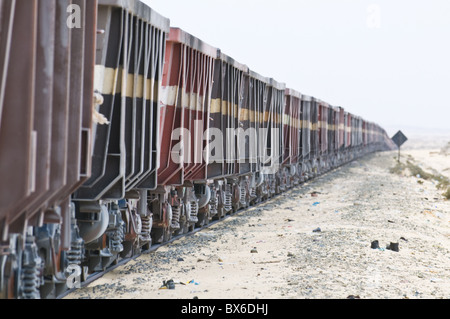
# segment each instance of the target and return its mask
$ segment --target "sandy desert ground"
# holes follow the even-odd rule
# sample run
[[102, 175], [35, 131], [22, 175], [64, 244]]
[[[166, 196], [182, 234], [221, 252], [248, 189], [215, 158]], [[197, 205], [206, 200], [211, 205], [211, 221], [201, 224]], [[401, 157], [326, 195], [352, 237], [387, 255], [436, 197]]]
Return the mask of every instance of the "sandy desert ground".
[[[396, 174], [389, 170], [396, 166], [397, 151], [369, 155], [296, 188], [264, 204], [233, 216], [210, 228], [179, 240], [117, 268], [97, 281], [66, 296], [66, 299], [89, 298], [126, 299], [315, 299], [343, 299], [352, 296], [363, 299], [427, 298], [431, 299], [450, 298], [450, 203], [436, 187], [438, 181], [410, 175], [407, 170]], [[430, 148], [430, 144], [420, 139], [412, 140], [402, 153], [402, 162], [409, 160], [426, 171], [440, 172], [450, 178], [450, 154], [441, 151], [450, 140], [450, 136]], [[163, 281], [174, 280], [176, 289], [161, 289]], [[391, 243], [398, 243], [399, 252], [385, 248]], [[379, 241], [379, 248], [371, 249], [371, 242]]]

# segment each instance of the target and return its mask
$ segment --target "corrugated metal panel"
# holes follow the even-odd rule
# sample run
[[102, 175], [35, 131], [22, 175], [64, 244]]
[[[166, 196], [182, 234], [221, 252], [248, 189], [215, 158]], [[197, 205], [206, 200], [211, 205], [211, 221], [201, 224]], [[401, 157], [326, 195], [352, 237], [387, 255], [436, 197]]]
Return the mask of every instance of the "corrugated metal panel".
[[267, 104], [270, 103], [269, 95], [270, 87], [270, 79], [266, 78], [255, 72], [249, 70], [248, 74], [246, 77], [246, 88], [248, 91], [245, 98], [245, 108], [248, 109], [248, 119], [249, 117], [248, 126], [243, 127], [246, 129], [252, 128], [256, 134], [254, 141], [250, 141], [246, 146], [246, 150], [250, 151], [250, 146], [252, 149], [254, 154], [246, 153], [245, 158], [246, 163], [240, 165], [237, 171], [238, 174], [245, 174], [251, 172], [260, 172], [262, 163], [261, 154], [262, 147], [261, 143], [266, 139], [260, 137], [264, 134], [260, 129], [264, 126], [263, 122], [267, 119]]
[[169, 20], [161, 16], [139, 1], [111, 1], [101, 0], [98, 9], [98, 29], [105, 31], [98, 36], [95, 75], [95, 91], [102, 96], [103, 102], [96, 109], [95, 137], [93, 143], [92, 177], [73, 195], [75, 200], [89, 201], [102, 199], [123, 199], [127, 191], [134, 189], [154, 189], [157, 185], [156, 173], [159, 163], [158, 133], [160, 88], [166, 39], [166, 34], [169, 30]]
[[286, 105], [284, 113], [283, 124], [283, 164], [293, 164], [300, 163], [302, 131], [301, 127], [302, 125], [301, 115], [302, 99], [302, 95], [297, 91], [290, 89], [286, 89], [285, 96], [286, 94]]
[[339, 130], [338, 128], [339, 133], [338, 148], [339, 150], [343, 148], [345, 144], [345, 110], [341, 107], [339, 107]]
[[302, 147], [301, 155], [302, 160], [308, 160], [310, 156], [311, 148], [311, 130], [312, 126], [311, 119], [311, 106], [312, 98], [303, 94], [302, 99], [302, 108], [301, 117], [302, 127], [301, 125], [302, 134], [301, 149]]
[[262, 163], [261, 168], [263, 170], [267, 168], [271, 168], [271, 170], [276, 167], [273, 165], [281, 165], [283, 153], [283, 137], [281, 132], [283, 113], [284, 113], [285, 95], [285, 85], [269, 78], [269, 82], [267, 85], [267, 100], [262, 111], [263, 117], [262, 123], [260, 123], [259, 134], [259, 141], [263, 143], [260, 147], [262, 151], [261, 158]]
[[314, 159], [318, 157], [320, 152], [319, 135], [318, 122], [319, 124], [319, 103], [317, 99], [316, 98], [312, 98], [311, 105], [311, 119], [310, 117], [311, 125], [311, 143], [310, 141], [311, 149], [311, 155], [310, 159]]
[[[93, 62], [97, 1], [78, 0], [74, 1], [33, 1], [0, 1], [1, 24], [0, 41], [4, 45], [0, 51], [0, 55], [3, 65], [0, 85], [1, 93], [0, 108], [1, 112], [0, 143], [0, 174], [6, 182], [0, 191], [0, 221], [3, 241], [7, 239], [7, 233], [24, 232], [26, 225], [38, 225], [42, 222], [56, 222], [66, 221], [70, 218], [67, 204], [67, 200], [73, 191], [89, 174], [93, 86]], [[69, 4], [77, 4], [81, 9], [82, 28], [67, 28], [67, 11]], [[66, 228], [63, 231], [63, 246], [67, 249], [67, 239], [69, 235]], [[61, 205], [61, 213], [55, 213], [48, 209], [56, 205]]]
[[328, 151], [328, 118], [329, 114], [328, 113], [329, 105], [322, 101], [320, 101], [319, 104], [319, 116], [318, 123], [319, 135], [320, 155], [325, 155]]
[[[242, 170], [242, 172], [250, 171], [249, 154], [249, 146], [247, 142], [245, 145], [245, 149], [238, 155], [239, 139], [228, 137], [227, 132], [237, 133], [236, 129], [242, 128], [245, 132], [250, 127], [255, 127], [256, 121], [254, 109], [257, 108], [258, 98], [255, 99], [255, 94], [254, 90], [258, 90], [248, 74], [248, 67], [236, 61], [223, 53], [219, 51], [215, 61], [214, 78], [211, 100], [211, 105], [209, 119], [209, 126], [218, 136], [213, 137], [221, 139], [217, 146], [222, 149], [216, 149], [209, 162], [207, 175], [209, 179], [219, 178], [237, 174]], [[239, 164], [237, 162], [240, 156], [243, 162]]]

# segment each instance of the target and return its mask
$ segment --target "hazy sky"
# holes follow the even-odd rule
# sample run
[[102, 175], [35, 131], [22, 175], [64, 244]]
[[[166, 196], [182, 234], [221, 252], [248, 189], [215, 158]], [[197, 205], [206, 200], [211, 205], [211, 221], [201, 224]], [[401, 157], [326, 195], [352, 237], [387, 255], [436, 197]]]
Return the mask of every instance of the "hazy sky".
[[215, 47], [264, 76], [271, 77], [304, 94], [315, 96], [335, 106], [342, 106], [351, 112], [384, 126], [391, 135], [399, 129], [407, 131], [412, 127], [445, 129], [450, 132], [450, 0], [444, 0], [275, 0], [144, 0], [150, 7], [171, 20], [171, 25], [181, 28]]

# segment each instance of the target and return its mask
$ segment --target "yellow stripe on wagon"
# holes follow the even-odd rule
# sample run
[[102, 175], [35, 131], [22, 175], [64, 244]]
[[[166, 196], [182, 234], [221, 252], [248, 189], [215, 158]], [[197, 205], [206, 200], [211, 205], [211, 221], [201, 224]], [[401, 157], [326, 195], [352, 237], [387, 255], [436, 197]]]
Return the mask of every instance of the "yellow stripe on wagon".
[[127, 98], [144, 98], [149, 101], [153, 97], [151, 92], [157, 92], [157, 85], [160, 85], [153, 79], [144, 79], [144, 76], [139, 74], [131, 74], [127, 73], [125, 77], [123, 68], [116, 69], [110, 68], [100, 65], [96, 65], [95, 68], [94, 90], [103, 95], [113, 95], [122, 93], [124, 91]]

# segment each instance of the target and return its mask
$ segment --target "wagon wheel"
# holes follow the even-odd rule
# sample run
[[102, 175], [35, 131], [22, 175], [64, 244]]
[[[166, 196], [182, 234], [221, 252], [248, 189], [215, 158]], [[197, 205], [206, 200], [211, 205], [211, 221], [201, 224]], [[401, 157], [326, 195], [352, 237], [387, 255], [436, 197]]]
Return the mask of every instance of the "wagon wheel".
[[15, 269], [17, 269], [17, 258], [15, 254], [11, 254], [9, 255], [4, 255], [0, 256], [0, 265], [2, 266], [0, 269], [0, 274], [2, 279], [0, 289], [0, 299], [11, 299], [15, 297], [15, 288], [14, 290], [15, 282]]
[[199, 210], [197, 218], [198, 218], [198, 222], [196, 223], [196, 227], [200, 227], [200, 228], [209, 224], [210, 220], [209, 207], [208, 207], [209, 205], [205, 206], [207, 207], [202, 208]]
[[165, 228], [152, 228], [151, 237], [152, 237], [152, 241], [153, 243], [162, 244], [168, 242], [172, 237], [172, 233], [169, 228], [163, 227]]

